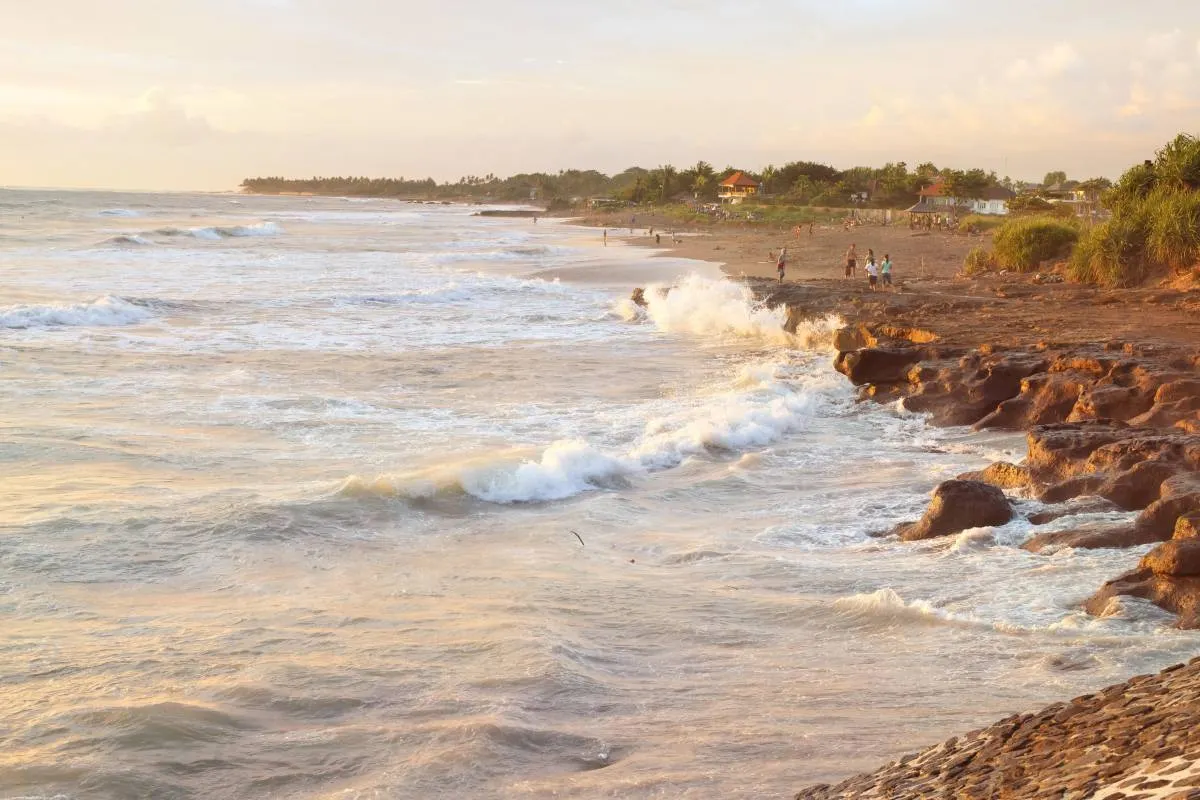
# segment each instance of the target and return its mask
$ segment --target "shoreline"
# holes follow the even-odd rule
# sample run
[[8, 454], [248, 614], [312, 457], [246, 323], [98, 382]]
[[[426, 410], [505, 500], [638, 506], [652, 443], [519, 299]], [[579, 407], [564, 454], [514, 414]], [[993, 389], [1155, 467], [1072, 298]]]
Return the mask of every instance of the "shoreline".
[[[837, 313], [846, 324], [835, 336], [835, 367], [859, 388], [860, 401], [901, 402], [910, 410], [928, 414], [933, 425], [1026, 432], [1029, 449], [1021, 464], [998, 463], [939, 485], [924, 518], [881, 533], [909, 541], [1003, 522], [1018, 513], [1000, 490], [1036, 497], [1051, 508], [1028, 518], [1035, 526], [1085, 509], [1139, 512], [1133, 524], [1086, 524], [1049, 534], [1035, 533], [1021, 548], [1044, 559], [1063, 548], [1155, 547], [1143, 559], [1131, 554], [1127, 572], [1093, 588], [1084, 609], [1096, 617], [1118, 612], [1121, 597], [1145, 599], [1176, 615], [1178, 628], [1200, 627], [1200, 291], [1161, 288], [1107, 290], [1029, 274], [958, 277], [944, 259], [920, 262], [921, 270], [899, 268], [896, 291], [870, 292], [864, 281], [830, 276], [829, 256], [850, 238], [904, 244], [905, 231], [865, 228], [845, 230], [817, 227], [806, 248], [807, 231], [797, 245], [799, 267], [780, 285], [762, 247], [779, 232], [717, 231], [668, 246], [641, 236], [626, 241], [661, 250], [663, 255], [722, 262], [722, 271], [770, 307], [786, 306], [790, 331], [806, 320]], [[1200, 761], [1200, 734], [1189, 734], [1200, 720], [1200, 658], [1144, 676], [1036, 712], [1020, 714], [832, 786], [818, 785], [798, 792], [797, 800], [954, 797], [1163, 797], [1200, 799], [1200, 772], [1179, 764]], [[977, 516], [988, 499], [1004, 505], [995, 519]], [[956, 249], [945, 239], [977, 239], [936, 233], [945, 254]], [[945, 524], [956, 504], [967, 512]], [[1124, 746], [1096, 748], [1108, 740]]]

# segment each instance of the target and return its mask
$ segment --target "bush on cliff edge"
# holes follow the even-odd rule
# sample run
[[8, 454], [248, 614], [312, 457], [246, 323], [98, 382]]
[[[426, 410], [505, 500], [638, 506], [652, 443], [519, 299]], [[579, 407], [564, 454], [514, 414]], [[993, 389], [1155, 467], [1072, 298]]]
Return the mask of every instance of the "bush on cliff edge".
[[993, 242], [993, 259], [997, 268], [1025, 272], [1036, 270], [1042, 262], [1069, 256], [1072, 247], [1080, 237], [1076, 224], [1058, 218], [1041, 216], [1037, 217], [1020, 217], [1009, 219], [995, 231]]
[[1125, 172], [1120, 181], [1103, 196], [1103, 203], [1112, 213], [1111, 219], [1092, 229], [1082, 238], [1071, 260], [1071, 275], [1075, 280], [1117, 287], [1135, 286], [1155, 274], [1190, 272], [1200, 265], [1200, 139], [1183, 133], [1158, 151], [1153, 162], [1136, 165]]

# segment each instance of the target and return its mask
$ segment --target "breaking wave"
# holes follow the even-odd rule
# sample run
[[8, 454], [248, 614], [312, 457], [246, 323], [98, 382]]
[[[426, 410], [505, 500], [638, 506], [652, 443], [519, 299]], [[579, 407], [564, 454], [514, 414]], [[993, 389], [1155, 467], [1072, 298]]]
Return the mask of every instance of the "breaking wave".
[[133, 218], [142, 216], [141, 213], [133, 210], [117, 208], [118, 209], [106, 209], [98, 212], [98, 216], [110, 217]]
[[143, 246], [152, 244], [152, 242], [141, 235], [131, 234], [122, 234], [110, 237], [104, 240], [103, 244], [114, 246]]
[[350, 476], [339, 491], [350, 496], [374, 495], [413, 500], [460, 492], [487, 502], [503, 504], [557, 501], [592, 490], [621, 487], [632, 477], [675, 467], [692, 457], [729, 455], [765, 446], [808, 424], [822, 396], [802, 391], [786, 380], [786, 364], [758, 364], [743, 368], [730, 390], [707, 397], [692, 407], [647, 421], [640, 438], [624, 451], [608, 452], [586, 441], [576, 439], [555, 441], [535, 458], [518, 458], [509, 453], [425, 471], [382, 475], [373, 479]]
[[780, 345], [818, 348], [831, 346], [834, 332], [844, 323], [835, 315], [805, 322], [793, 333], [785, 330], [787, 312], [784, 306], [769, 308], [755, 298], [752, 291], [746, 286], [726, 280], [712, 280], [693, 274], [674, 285], [651, 284], [644, 289], [645, 307], [641, 309], [629, 300], [620, 301], [614, 310], [625, 320], [646, 319], [663, 331], [760, 339]]
[[0, 328], [13, 329], [78, 326], [116, 326], [132, 324], [143, 321], [154, 315], [144, 304], [135, 304], [116, 296], [106, 296], [89, 303], [33, 305], [16, 305], [0, 307]]
[[221, 226], [208, 226], [193, 228], [164, 227], [151, 231], [150, 235], [169, 237], [187, 237], [212, 241], [230, 238], [262, 236], [274, 236], [283, 233], [282, 229], [274, 222], [264, 222], [251, 225]]

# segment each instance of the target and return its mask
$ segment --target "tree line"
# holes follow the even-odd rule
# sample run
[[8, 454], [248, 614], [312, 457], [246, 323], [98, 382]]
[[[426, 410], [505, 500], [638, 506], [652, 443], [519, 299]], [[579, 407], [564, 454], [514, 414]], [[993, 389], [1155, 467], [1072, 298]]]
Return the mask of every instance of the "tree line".
[[[570, 205], [581, 199], [604, 198], [633, 203], [666, 203], [686, 200], [713, 201], [721, 182], [739, 170], [761, 184], [764, 197], [788, 204], [841, 207], [861, 198], [864, 205], [895, 208], [913, 204], [920, 189], [939, 177], [946, 184], [945, 194], [966, 199], [980, 198], [991, 187], [1002, 186], [1018, 193], [1036, 186], [977, 168], [955, 169], [924, 162], [911, 169], [903, 160], [876, 167], [859, 166], [843, 170], [818, 162], [800, 161], [753, 170], [727, 166], [721, 171], [705, 160], [681, 169], [668, 164], [654, 168], [632, 167], [612, 176], [593, 170], [563, 170], [556, 173], [524, 173], [502, 178], [492, 174], [463, 176], [455, 182], [439, 183], [433, 179], [342, 177], [283, 178], [279, 176], [247, 178], [241, 184], [242, 191], [265, 194], [293, 193], [301, 194], [441, 200], [507, 202], [534, 201], [552, 207]], [[1042, 184], [1068, 190], [1081, 184], [1067, 180], [1065, 172], [1048, 172]], [[1097, 186], [1106, 179], [1098, 178], [1086, 183]]]

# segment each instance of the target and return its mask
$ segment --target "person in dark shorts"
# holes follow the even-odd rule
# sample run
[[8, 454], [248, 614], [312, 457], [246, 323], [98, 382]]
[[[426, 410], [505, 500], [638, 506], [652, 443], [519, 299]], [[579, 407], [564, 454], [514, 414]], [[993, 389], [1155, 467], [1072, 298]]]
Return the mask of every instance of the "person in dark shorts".
[[857, 263], [857, 256], [856, 245], [852, 243], [847, 252], [845, 258], [845, 277], [850, 278], [854, 277]]
[[787, 249], [785, 245], [781, 250], [777, 259], [777, 265], [778, 279], [780, 283], [784, 282], [787, 259]]
[[892, 287], [892, 263], [890, 259], [890, 255], [885, 253], [883, 260], [880, 265], [881, 273], [881, 281], [883, 286], [888, 287]]

